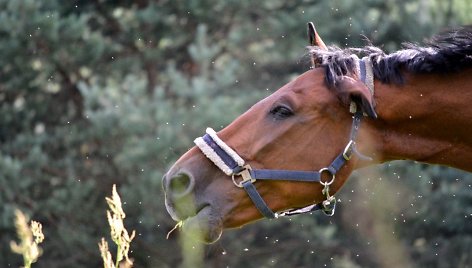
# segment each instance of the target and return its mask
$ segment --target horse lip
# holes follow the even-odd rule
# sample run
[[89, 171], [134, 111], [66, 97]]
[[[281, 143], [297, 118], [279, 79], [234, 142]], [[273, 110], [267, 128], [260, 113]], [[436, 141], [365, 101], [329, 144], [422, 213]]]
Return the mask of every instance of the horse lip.
[[196, 215], [201, 211], [207, 207], [211, 205], [208, 203], [204, 203], [199, 206], [197, 208], [196, 212], [194, 216]]
[[221, 236], [223, 229], [223, 224], [222, 219], [215, 214], [214, 208], [209, 204], [204, 204], [200, 206], [195, 215], [187, 218], [183, 221], [182, 232], [190, 238], [206, 243], [210, 244], [216, 242]]
[[182, 215], [176, 211], [176, 210], [172, 204], [173, 203], [170, 203], [166, 196], [164, 199], [165, 203], [165, 206], [167, 211], [173, 220], [178, 222], [180, 221], [184, 221], [189, 218], [194, 217], [204, 209], [211, 205], [208, 203], [201, 203], [203, 204], [197, 206], [194, 213], [187, 215]]

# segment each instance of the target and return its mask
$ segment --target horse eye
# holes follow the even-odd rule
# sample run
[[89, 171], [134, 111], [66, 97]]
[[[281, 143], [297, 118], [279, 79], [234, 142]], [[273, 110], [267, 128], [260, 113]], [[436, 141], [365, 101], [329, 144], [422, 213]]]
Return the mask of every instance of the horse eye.
[[270, 110], [270, 114], [276, 119], [284, 119], [289, 117], [293, 115], [294, 114], [292, 110], [289, 107], [285, 106], [280, 105], [276, 106]]

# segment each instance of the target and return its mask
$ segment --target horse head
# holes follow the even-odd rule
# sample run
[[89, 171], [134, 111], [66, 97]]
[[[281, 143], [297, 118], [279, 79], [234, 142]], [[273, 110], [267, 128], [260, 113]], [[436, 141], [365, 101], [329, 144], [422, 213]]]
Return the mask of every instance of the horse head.
[[[317, 33], [313, 24], [309, 22], [308, 29], [309, 40], [313, 50], [312, 59], [314, 68], [307, 71], [256, 104], [226, 127], [218, 132], [208, 130], [206, 136], [196, 140], [197, 146], [192, 148], [175, 163], [163, 178], [163, 185], [166, 196], [166, 208], [175, 221], [184, 221], [183, 230], [197, 230], [204, 241], [213, 242], [219, 238], [223, 229], [238, 227], [261, 218], [263, 214], [267, 217], [284, 215], [285, 212], [323, 203], [339, 190], [353, 170], [363, 164], [363, 159], [356, 154], [357, 150], [354, 144], [358, 145], [360, 151], [369, 152], [368, 139], [369, 133], [367, 125], [358, 130], [361, 117], [376, 117], [372, 92], [362, 80], [359, 73], [339, 70], [340, 79], [330, 84], [326, 77], [326, 69], [318, 66], [323, 65], [323, 56], [316, 53], [328, 49]], [[357, 107], [356, 117], [350, 111], [353, 105]], [[310, 178], [303, 180], [297, 180], [297, 176], [305, 176]], [[286, 180], [284, 176], [295, 177]], [[272, 180], [264, 177], [278, 177]], [[255, 197], [248, 192], [255, 191]]]

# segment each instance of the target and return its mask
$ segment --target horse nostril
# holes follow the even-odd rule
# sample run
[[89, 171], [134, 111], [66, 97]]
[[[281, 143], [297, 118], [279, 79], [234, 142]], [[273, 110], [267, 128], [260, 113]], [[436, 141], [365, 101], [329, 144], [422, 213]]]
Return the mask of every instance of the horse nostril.
[[194, 181], [193, 177], [188, 174], [184, 173], [178, 173], [170, 178], [168, 182], [167, 189], [174, 197], [182, 197], [190, 193], [193, 189], [194, 185]]

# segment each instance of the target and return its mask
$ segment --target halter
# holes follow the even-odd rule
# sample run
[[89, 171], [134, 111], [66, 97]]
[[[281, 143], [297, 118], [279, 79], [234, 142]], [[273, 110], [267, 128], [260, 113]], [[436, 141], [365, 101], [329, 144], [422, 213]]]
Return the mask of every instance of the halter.
[[[321, 210], [328, 216], [334, 215], [336, 202], [335, 197], [330, 195], [329, 190], [330, 185], [334, 182], [338, 171], [351, 159], [354, 153], [363, 160], [372, 160], [371, 158], [363, 155], [356, 149], [356, 141], [363, 113], [358, 109], [352, 110], [353, 106], [351, 103], [351, 110], [354, 114], [348, 142], [343, 151], [326, 167], [322, 168], [318, 171], [307, 171], [264, 169], [254, 169], [248, 164], [236, 152], [217, 136], [216, 132], [210, 128], [206, 128], [206, 134], [202, 137], [195, 139], [195, 143], [207, 158], [208, 158], [227, 175], [231, 177], [235, 186], [242, 188], [246, 191], [250, 198], [261, 214], [267, 218], [277, 218], [283, 216], [289, 216]], [[319, 182], [323, 187], [322, 192], [326, 199], [320, 203], [301, 208], [290, 209], [279, 213], [272, 211], [267, 205], [253, 184], [258, 180], [281, 180], [286, 181]], [[371, 70], [371, 66], [366, 68], [366, 63], [363, 58], [362, 60], [358, 60], [359, 64], [358, 73], [361, 80], [373, 90], [373, 83], [366, 81], [366, 76], [370, 75], [372, 78], [372, 73], [365, 70]], [[323, 173], [329, 176], [329, 179], [325, 181], [321, 180]]]

